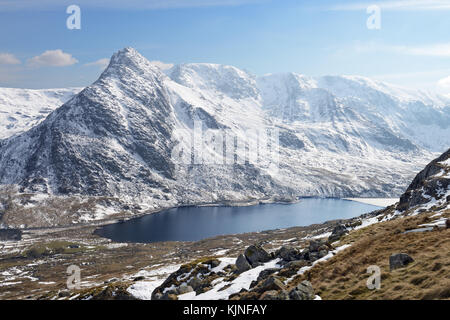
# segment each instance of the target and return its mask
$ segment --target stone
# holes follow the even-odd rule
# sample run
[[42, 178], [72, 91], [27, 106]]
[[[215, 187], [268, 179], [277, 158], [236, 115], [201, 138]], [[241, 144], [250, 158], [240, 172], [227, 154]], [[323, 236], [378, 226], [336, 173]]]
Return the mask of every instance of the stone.
[[258, 245], [251, 245], [245, 250], [244, 254], [251, 266], [253, 267], [260, 263], [264, 263], [269, 261], [271, 260], [271, 256], [270, 255], [265, 249]]
[[256, 281], [259, 282], [265, 279], [272, 274], [277, 272], [281, 269], [277, 268], [269, 268], [264, 270], [263, 270], [260, 272]]
[[161, 293], [157, 292], [153, 292], [152, 295], [151, 300], [162, 300], [163, 295]]
[[140, 276], [136, 277], [132, 280], [136, 282], [137, 281], [141, 281], [145, 279], [145, 277], [143, 276]]
[[305, 281], [301, 282], [296, 288], [292, 289], [289, 293], [289, 298], [292, 300], [314, 300], [315, 296], [314, 290], [310, 282], [305, 280]]
[[282, 290], [286, 290], [286, 288], [283, 282], [275, 276], [271, 275], [273, 276], [270, 276], [264, 281], [258, 285], [257, 290], [257, 291], [262, 292], [273, 290], [278, 291]]
[[259, 300], [288, 300], [289, 298], [289, 297], [288, 293], [284, 290], [280, 291], [270, 290], [265, 292], [260, 296]]
[[215, 268], [219, 266], [220, 265], [220, 261], [218, 260], [212, 260], [210, 266], [212, 267], [210, 268]]
[[303, 260], [299, 260], [295, 261], [292, 261], [288, 263], [279, 271], [278, 275], [282, 277], [291, 277], [296, 274], [297, 274], [298, 270], [299, 270], [303, 267], [309, 265], [309, 263], [307, 261]]
[[246, 255], [240, 254], [242, 255], [239, 255], [236, 261], [236, 266], [238, 273], [241, 273], [250, 270], [252, 267], [245, 256]]
[[317, 252], [319, 249], [323, 244], [321, 241], [315, 240], [311, 240], [309, 244], [309, 252]]
[[307, 265], [308, 265], [307, 261], [303, 260], [295, 260], [297, 261], [292, 261], [288, 263], [283, 267], [285, 268], [294, 269], [298, 269], [297, 270]]
[[194, 290], [193, 287], [190, 286], [185, 284], [183, 284], [177, 289], [177, 293], [180, 295], [185, 294], [191, 292], [195, 291]]
[[393, 270], [407, 266], [409, 264], [415, 260], [408, 255], [409, 254], [403, 253], [398, 253], [396, 254], [392, 254], [389, 259], [390, 268], [391, 272]]
[[166, 293], [162, 296], [161, 300], [169, 300], [173, 301], [178, 300], [178, 299], [177, 295], [168, 292]]
[[447, 219], [445, 224], [447, 229], [449, 229], [450, 227], [450, 219]]
[[203, 283], [199, 278], [195, 277], [194, 277], [192, 278], [191, 278], [187, 284], [187, 285], [191, 287], [197, 292], [198, 292], [202, 289]]
[[318, 254], [318, 257], [321, 258], [325, 257], [328, 253], [326, 250], [320, 250]]
[[348, 232], [347, 228], [344, 225], [340, 224], [342, 225], [338, 225], [332, 230], [332, 234], [329, 236], [328, 241], [331, 243], [337, 241], [343, 236], [348, 233]]
[[60, 297], [67, 297], [71, 295], [70, 291], [66, 290], [63, 290], [59, 292], [58, 295]]
[[219, 260], [214, 258], [215, 259], [211, 259], [204, 262], [204, 264], [208, 265], [212, 268], [214, 268], [220, 265], [220, 261]]
[[278, 250], [276, 252], [276, 256], [280, 258], [284, 261], [288, 262], [296, 260], [299, 260], [301, 254], [298, 249], [291, 247], [287, 247], [283, 246]]
[[313, 262], [319, 259], [320, 257], [319, 252], [310, 252], [309, 255], [309, 259], [312, 263]]

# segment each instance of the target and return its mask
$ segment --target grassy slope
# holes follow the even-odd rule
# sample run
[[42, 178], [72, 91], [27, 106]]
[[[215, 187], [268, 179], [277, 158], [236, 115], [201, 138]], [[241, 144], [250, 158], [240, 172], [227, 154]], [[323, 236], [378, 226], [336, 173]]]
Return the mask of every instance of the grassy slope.
[[[293, 280], [292, 287], [306, 278], [311, 281], [317, 293], [324, 299], [450, 299], [450, 229], [442, 229], [425, 232], [402, 234], [406, 230], [414, 229], [421, 224], [430, 222], [433, 212], [427, 212], [413, 217], [404, 217], [389, 221], [375, 224], [352, 232], [341, 240], [340, 244], [351, 243], [350, 247], [328, 261], [318, 264], [306, 273]], [[409, 254], [415, 261], [405, 268], [389, 271], [389, 255], [401, 252]], [[378, 265], [381, 269], [381, 288], [377, 290], [367, 290], [366, 282], [370, 275], [366, 271], [369, 265]], [[443, 214], [444, 217], [450, 217], [450, 209]]]

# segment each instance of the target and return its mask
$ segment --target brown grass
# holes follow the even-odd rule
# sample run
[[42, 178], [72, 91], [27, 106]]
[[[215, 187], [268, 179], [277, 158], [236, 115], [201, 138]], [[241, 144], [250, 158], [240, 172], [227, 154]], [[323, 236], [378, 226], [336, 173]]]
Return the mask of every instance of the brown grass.
[[[292, 287], [306, 278], [310, 280], [319, 295], [324, 299], [450, 299], [450, 229], [442, 229], [425, 232], [402, 234], [406, 230], [412, 229], [423, 223], [431, 221], [430, 216], [434, 213], [426, 213], [418, 216], [403, 218], [377, 224], [352, 232], [341, 241], [341, 243], [352, 243], [351, 247], [345, 250], [326, 262], [319, 264], [303, 275], [293, 280]], [[389, 255], [401, 252], [409, 254], [415, 261], [405, 268], [389, 271]], [[381, 290], [368, 290], [366, 282], [370, 275], [366, 271], [371, 264], [381, 267]], [[445, 216], [450, 216], [448, 211]]]

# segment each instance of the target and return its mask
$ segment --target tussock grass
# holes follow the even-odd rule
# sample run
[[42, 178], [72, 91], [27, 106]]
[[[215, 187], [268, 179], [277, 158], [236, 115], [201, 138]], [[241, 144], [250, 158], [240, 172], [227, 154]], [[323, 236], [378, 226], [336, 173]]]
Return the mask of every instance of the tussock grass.
[[[401, 218], [372, 225], [363, 229], [353, 231], [342, 239], [340, 245], [346, 243], [352, 245], [328, 261], [318, 264], [303, 275], [298, 277], [292, 281], [291, 285], [294, 286], [306, 278], [311, 281], [318, 294], [324, 299], [450, 299], [450, 229], [438, 229], [428, 232], [422, 232], [403, 234], [404, 231], [416, 228], [421, 224], [431, 221], [430, 217], [434, 212], [429, 212], [413, 217]], [[406, 267], [389, 272], [389, 255], [401, 252], [409, 254], [415, 261]], [[366, 285], [367, 279], [372, 275], [367, 273], [367, 268], [371, 265], [378, 265], [381, 269], [381, 290], [369, 290]], [[448, 211], [444, 216], [450, 216]]]

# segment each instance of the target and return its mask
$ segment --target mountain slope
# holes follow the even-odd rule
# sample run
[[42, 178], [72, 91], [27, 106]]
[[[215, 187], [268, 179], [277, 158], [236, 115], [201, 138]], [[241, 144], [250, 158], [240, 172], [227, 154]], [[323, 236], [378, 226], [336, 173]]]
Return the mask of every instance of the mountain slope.
[[[52, 113], [43, 121], [28, 131], [0, 141], [0, 185], [18, 185], [21, 192], [46, 193], [57, 195], [79, 195], [85, 197], [116, 197], [125, 203], [132, 204], [141, 212], [179, 205], [234, 202], [291, 200], [299, 196], [377, 196], [386, 197], [400, 195], [414, 174], [435, 156], [434, 152], [445, 144], [450, 145], [450, 135], [444, 135], [450, 124], [446, 117], [446, 99], [406, 92], [358, 77], [334, 77], [310, 78], [294, 74], [269, 75], [257, 78], [234, 67], [209, 64], [185, 64], [163, 71], [154, 66], [134, 49], [126, 48], [114, 54], [108, 67], [96, 82], [82, 91]], [[424, 123], [408, 120], [405, 111], [423, 104], [428, 121]], [[442, 135], [442, 139], [415, 140], [415, 129], [428, 127]], [[123, 205], [116, 213], [126, 210]]]
[[403, 212], [414, 209], [416, 210], [432, 209], [438, 212], [450, 208], [450, 149], [426, 166], [414, 179], [406, 191], [401, 197], [397, 209]]
[[[23, 192], [40, 192], [61, 195], [106, 196], [117, 196], [125, 201], [130, 200], [147, 208], [158, 208], [190, 203], [217, 201], [214, 193], [208, 191], [212, 186], [217, 190], [221, 190], [224, 200], [245, 200], [249, 198], [261, 198], [268, 194], [274, 193], [275, 185], [269, 177], [261, 178], [260, 170], [250, 165], [238, 165], [231, 167], [206, 169], [193, 167], [180, 178], [180, 171], [175, 172], [175, 164], [170, 157], [174, 143], [172, 136], [175, 126], [179, 122], [164, 83], [166, 76], [133, 49], [124, 49], [113, 56], [110, 65], [93, 85], [86, 88], [65, 104], [49, 115], [47, 119], [27, 132], [0, 142], [0, 182], [5, 185], [18, 184]], [[196, 180], [196, 188], [191, 188], [193, 175]], [[288, 188], [279, 187], [280, 193]]]
[[0, 88], [0, 139], [4, 139], [16, 134], [21, 133], [30, 129], [45, 119], [48, 114], [67, 101], [81, 90], [81, 88], [55, 89], [32, 90], [26, 89]]

